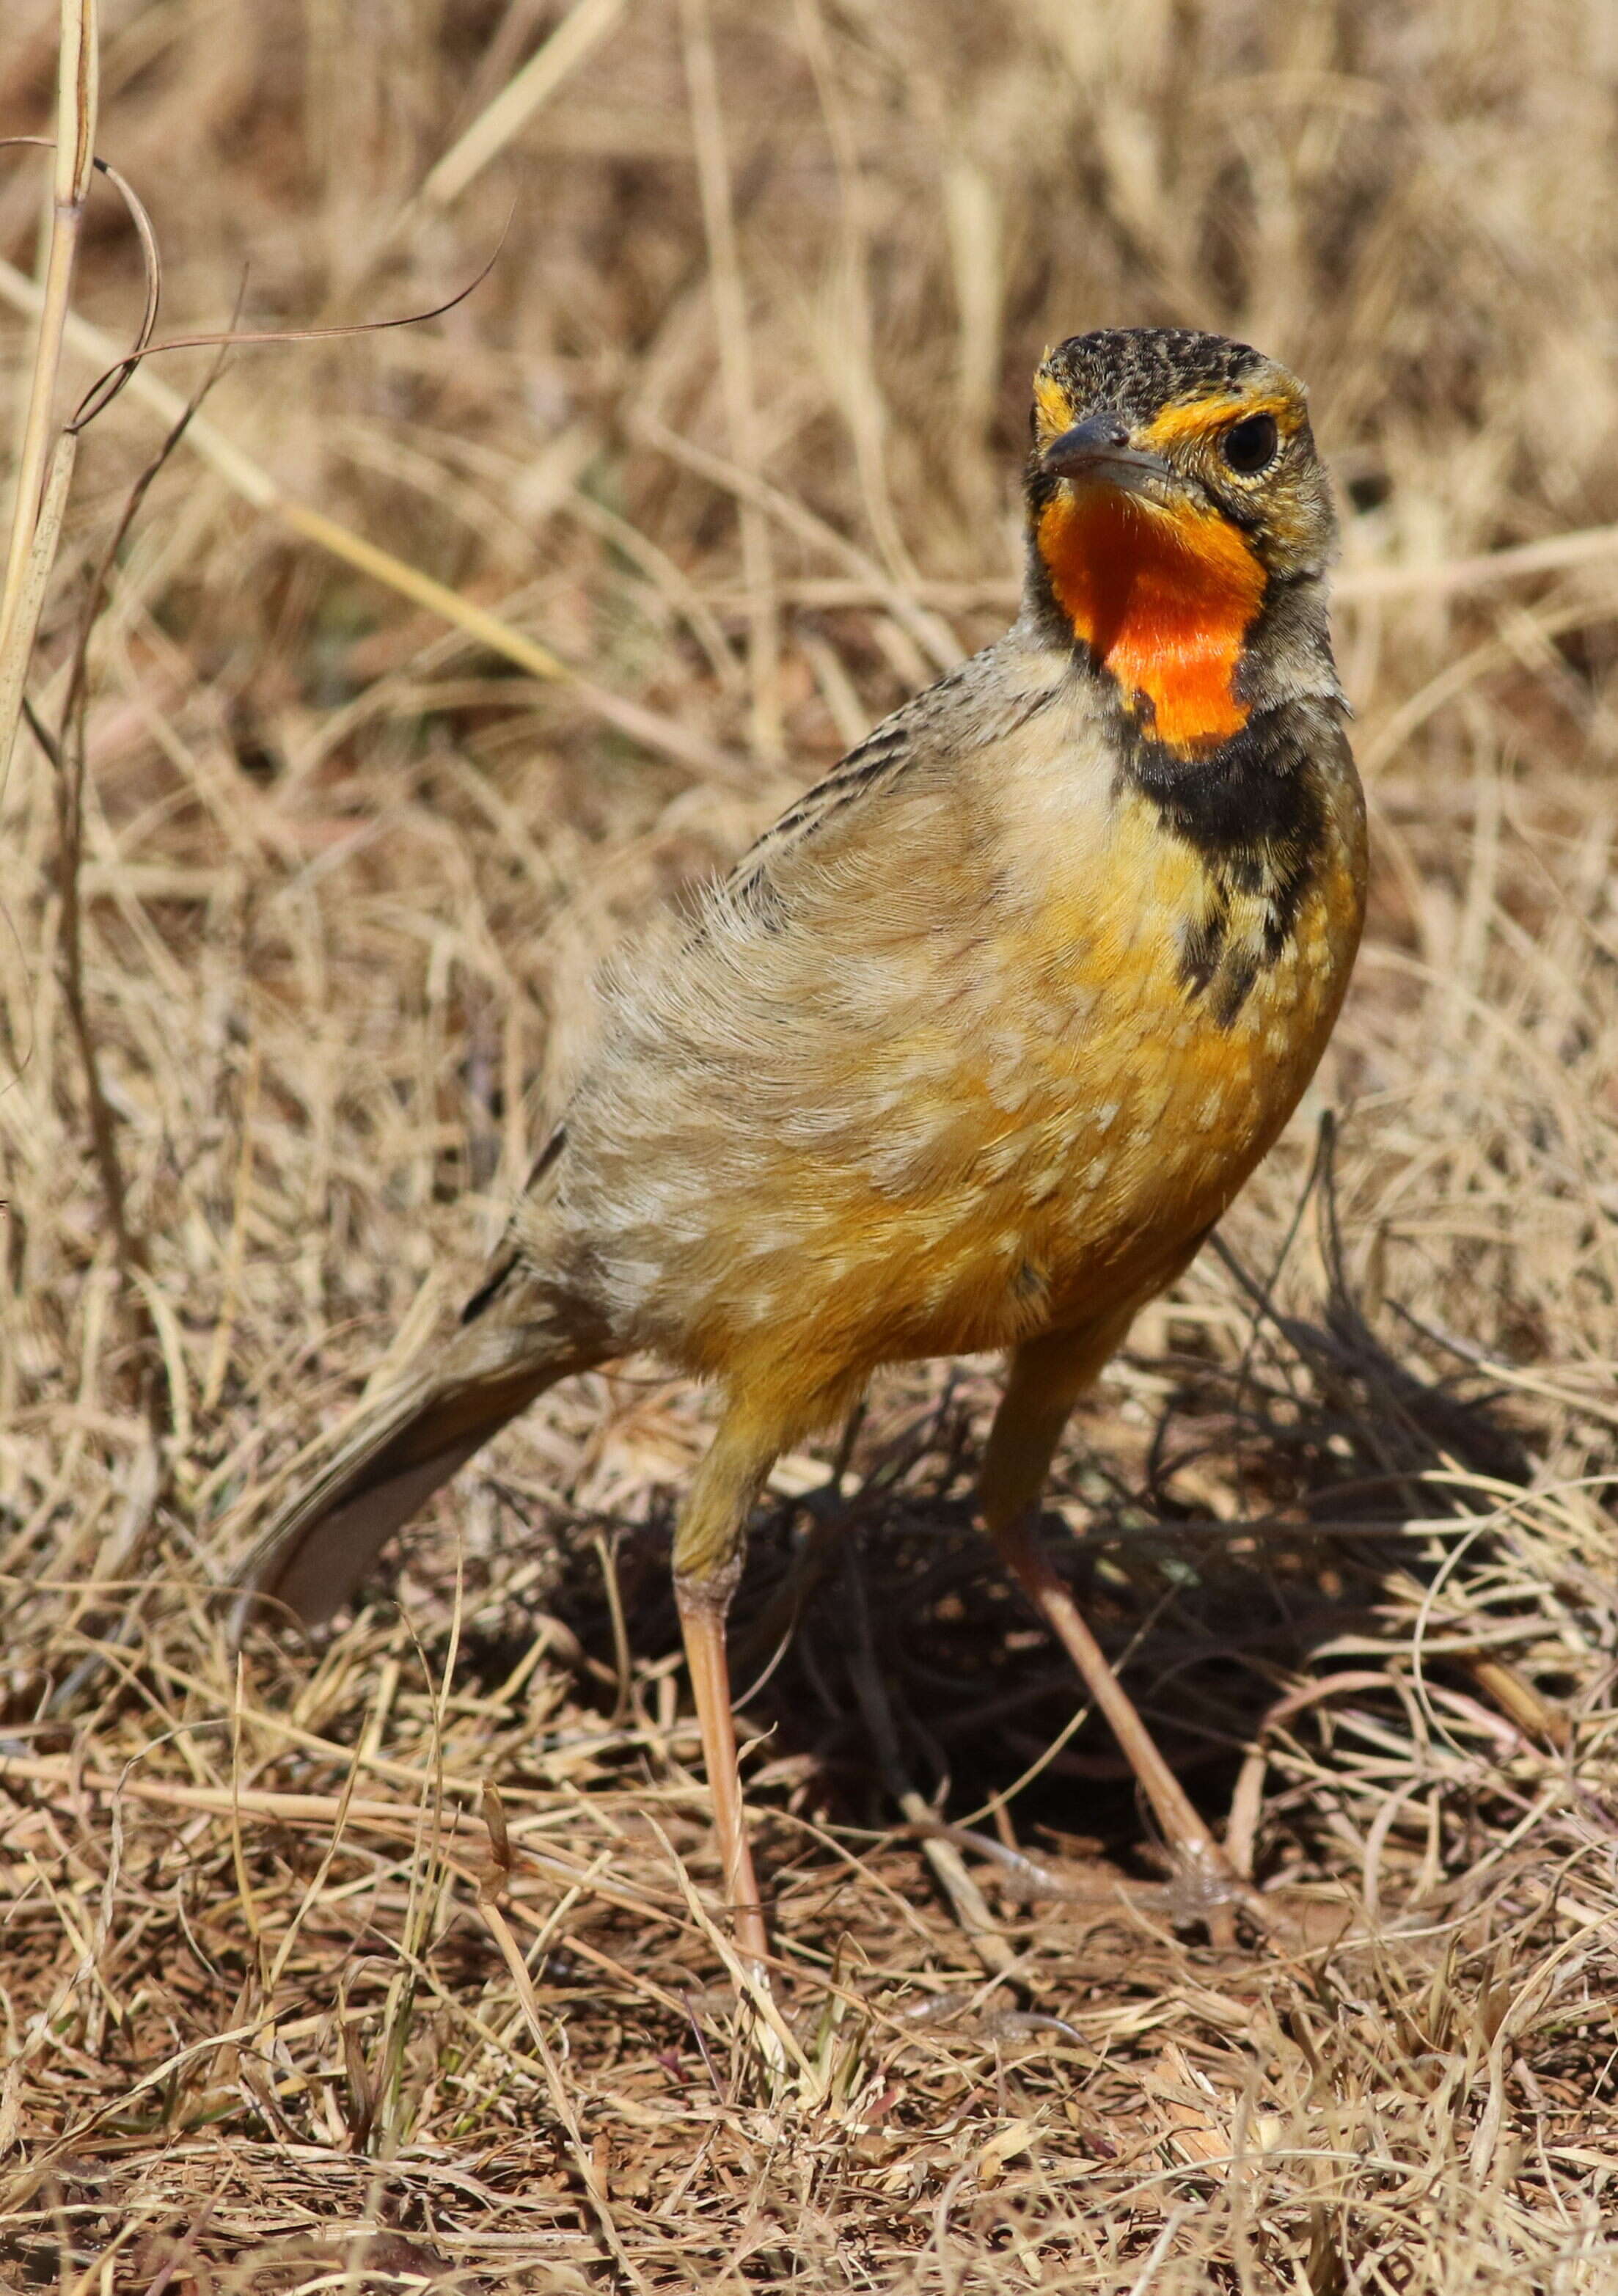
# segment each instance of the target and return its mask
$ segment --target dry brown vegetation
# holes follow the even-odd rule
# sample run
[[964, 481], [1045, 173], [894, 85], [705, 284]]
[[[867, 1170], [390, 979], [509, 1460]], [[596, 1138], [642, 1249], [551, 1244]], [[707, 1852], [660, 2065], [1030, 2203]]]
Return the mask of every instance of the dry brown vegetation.
[[[420, 328], [236, 354], [133, 524], [91, 649], [81, 922], [86, 1013], [128, 1201], [119, 1245], [70, 1019], [56, 772], [26, 734], [0, 799], [1, 1567], [7, 1624], [0, 1779], [0, 2278], [77, 2289], [493, 2288], [1438, 2292], [1614, 2288], [1614, 1456], [1618, 1454], [1618, 51], [1600, 5], [1336, 0], [109, 0], [98, 141], [153, 209], [172, 332], [241, 324], [341, 324], [437, 304], [511, 234], [473, 298]], [[237, 1671], [215, 1593], [265, 1483], [386, 1349], [413, 1345], [477, 1264], [579, 1033], [591, 968], [626, 925], [727, 857], [873, 718], [1007, 617], [1027, 374], [1044, 341], [1087, 324], [1166, 320], [1229, 326], [1306, 372], [1346, 512], [1340, 647], [1375, 816], [1375, 913], [1352, 997], [1310, 1107], [1173, 1300], [1151, 1313], [1073, 1431], [1050, 1524], [1179, 1765], [1272, 1897], [1274, 1933], [1222, 1956], [1176, 1934], [1112, 1750], [970, 1538], [964, 1502], [993, 1365], [884, 1380], [843, 1464], [788, 1463], [754, 1543], [749, 1775], [783, 1971], [776, 2066], [734, 2024], [664, 1560], [670, 1501], [704, 1439], [704, 1398], [636, 1364], [559, 1391], [462, 1478], [368, 1607], [320, 1651], [254, 1640]], [[208, 353], [160, 358], [86, 438], [30, 687], [45, 727], [58, 723], [87, 578], [165, 422], [150, 383], [194, 388]], [[0, 191], [4, 436], [15, 438], [32, 350], [17, 298], [36, 261], [41, 155], [12, 153]], [[49, 132], [57, 27], [47, 0], [9, 0], [0, 29], [0, 127]], [[139, 253], [98, 193], [81, 250], [76, 309], [121, 344], [139, 308]], [[357, 537], [496, 618], [471, 631], [361, 570]], [[906, 1795], [971, 1828], [950, 1898], [896, 1812]], [[105, 360], [69, 341], [64, 408]], [[502, 147], [502, 89], [541, 97]]]

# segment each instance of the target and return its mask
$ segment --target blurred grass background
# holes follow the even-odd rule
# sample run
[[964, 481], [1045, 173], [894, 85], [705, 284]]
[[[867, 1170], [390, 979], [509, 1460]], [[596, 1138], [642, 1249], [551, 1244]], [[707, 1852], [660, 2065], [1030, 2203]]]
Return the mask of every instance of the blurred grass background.
[[[72, 2278], [121, 2223], [133, 2284], [217, 2271], [527, 2276], [531, 2285], [1609, 2287], [1600, 2194], [1614, 2168], [1606, 2078], [1618, 1355], [1618, 16], [1597, 4], [1236, 4], [1236, 0], [110, 0], [97, 144], [151, 209], [165, 264], [162, 334], [350, 324], [439, 304], [498, 259], [446, 316], [422, 325], [233, 354], [137, 520], [93, 644], [81, 876], [87, 992], [142, 1267], [120, 1267], [63, 1001], [53, 772], [25, 735], [0, 796], [0, 1550], [12, 1948], [0, 2136], [15, 2148], [13, 2256]], [[1043, 346], [1100, 324], [1177, 323], [1232, 332], [1307, 377], [1344, 514], [1339, 650], [1375, 839], [1372, 926], [1349, 1007], [1309, 1106], [1227, 1226], [1246, 1265], [1267, 1275], [1284, 1247], [1322, 1110], [1340, 1112], [1329, 1218], [1318, 1193], [1279, 1284], [1289, 1327], [1210, 1258], [1144, 1320], [1131, 1357], [1086, 1411], [1058, 1510], [1124, 1543], [1100, 1570], [1114, 1645], [1157, 1635], [1140, 1663], [1213, 1759], [1214, 1803], [1230, 1792], [1268, 1700], [1357, 1665], [1353, 1745], [1304, 1704], [1272, 1758], [1259, 1870], [1350, 1899], [1374, 1944], [1214, 1973], [1167, 1938], [1002, 1908], [1028, 1974], [1022, 1998], [1085, 2038], [1007, 2071], [1033, 2030], [895, 2026], [895, 2005], [977, 1967], [913, 1843], [884, 1839], [856, 1870], [823, 1847], [823, 1823], [892, 1821], [811, 1620], [760, 1723], [784, 1731], [756, 1781], [778, 1838], [781, 1930], [883, 2006], [829, 2102], [757, 2103], [744, 2065], [695, 2078], [682, 1992], [717, 1967], [672, 1897], [680, 1966], [662, 1934], [596, 1906], [618, 1974], [533, 1959], [565, 2063], [535, 2056], [518, 1988], [469, 1913], [469, 1868], [346, 1842], [323, 1865], [234, 1831], [244, 1792], [322, 1792], [328, 1838], [355, 1743], [395, 1788], [526, 1780], [536, 1825], [671, 1888], [647, 1797], [706, 1883], [689, 1728], [659, 1618], [658, 1535], [703, 1436], [702, 1400], [642, 1367], [576, 1383], [504, 1439], [435, 1515], [407, 1578], [409, 1632], [374, 1608], [315, 1666], [264, 1651], [235, 1685], [204, 1589], [231, 1552], [241, 1505], [373, 1361], [428, 1330], [474, 1267], [585, 1027], [599, 957], [654, 903], [722, 864], [867, 726], [1007, 620], [1016, 595], [1029, 373]], [[985, 1367], [904, 1376], [879, 1390], [853, 1457], [895, 1617], [955, 1497], [993, 1382]], [[87, 571], [165, 427], [149, 378], [184, 395], [212, 354], [152, 360], [86, 438], [31, 690], [47, 723], [60, 706]], [[15, 441], [31, 343], [23, 283], [37, 261], [42, 155], [8, 153], [0, 185], [0, 442]], [[0, 130], [49, 132], [55, 12], [13, 0], [0, 28]], [[140, 296], [139, 258], [115, 202], [92, 209], [74, 307], [116, 347]], [[948, 1741], [957, 1775], [1008, 1787], [1072, 1700], [1055, 1677], [1020, 1743], [968, 1699]], [[960, 1677], [1019, 1622], [953, 1559], [930, 1628]], [[1116, 1784], [1025, 1804], [1035, 1824], [1139, 1838]], [[355, 563], [357, 540], [497, 619], [479, 637]], [[108, 1847], [109, 1784], [139, 1775], [204, 1798], [174, 1841], [178, 1803], [127, 1807], [140, 1852]], [[1320, 1512], [1405, 1543], [1321, 1562]], [[1263, 1515], [1291, 1524], [1299, 1555], [1205, 1529]], [[1421, 1637], [1460, 1616], [1488, 1625], [1423, 1672]], [[781, 1487], [764, 1546], [782, 1562], [801, 1534]], [[1189, 1546], [1131, 1547], [1141, 1527], [1189, 1526]], [[616, 1652], [611, 1619], [629, 1601], [640, 1655]]]

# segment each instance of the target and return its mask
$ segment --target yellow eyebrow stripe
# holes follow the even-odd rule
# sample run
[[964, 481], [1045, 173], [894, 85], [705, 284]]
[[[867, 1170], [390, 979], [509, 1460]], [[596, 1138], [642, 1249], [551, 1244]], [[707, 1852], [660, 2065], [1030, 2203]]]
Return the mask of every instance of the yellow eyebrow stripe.
[[1053, 375], [1042, 372], [1034, 379], [1034, 395], [1041, 445], [1048, 444], [1072, 426], [1075, 418], [1072, 402], [1066, 390]]
[[1300, 412], [1292, 398], [1279, 394], [1260, 398], [1228, 393], [1179, 402], [1163, 409], [1143, 433], [1144, 443], [1159, 447], [1214, 433], [1233, 421], [1259, 414], [1272, 414], [1284, 433], [1296, 428]]

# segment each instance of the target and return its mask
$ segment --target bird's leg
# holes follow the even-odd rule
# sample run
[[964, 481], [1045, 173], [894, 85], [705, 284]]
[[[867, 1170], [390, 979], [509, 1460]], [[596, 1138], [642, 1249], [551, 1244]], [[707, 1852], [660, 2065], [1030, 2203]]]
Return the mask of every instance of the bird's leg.
[[778, 1447], [732, 1408], [726, 1415], [690, 1488], [674, 1537], [673, 1556], [674, 1589], [698, 1713], [727, 1902], [732, 1912], [737, 1945], [748, 1960], [761, 1965], [768, 1951], [767, 1933], [748, 1839], [738, 1761], [726, 1646], [726, 1616], [740, 1573], [747, 1516], [768, 1474]]
[[1018, 1347], [985, 1451], [978, 1493], [983, 1521], [1006, 1565], [1071, 1658], [1139, 1779], [1216, 1946], [1234, 1942], [1232, 1902], [1248, 1893], [1166, 1762], [1084, 1620], [1070, 1591], [1041, 1548], [1034, 1529], [1036, 1503], [1058, 1441], [1075, 1402], [1124, 1336], [1130, 1317], [1123, 1315], [1071, 1333], [1048, 1335]]

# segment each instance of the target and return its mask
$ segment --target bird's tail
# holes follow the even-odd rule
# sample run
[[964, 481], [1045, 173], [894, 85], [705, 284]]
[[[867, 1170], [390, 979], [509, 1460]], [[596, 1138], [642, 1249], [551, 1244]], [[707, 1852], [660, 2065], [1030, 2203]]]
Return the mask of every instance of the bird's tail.
[[240, 1594], [232, 1625], [237, 1634], [261, 1604], [290, 1611], [309, 1625], [323, 1623], [352, 1595], [385, 1541], [502, 1426], [552, 1383], [598, 1358], [555, 1333], [553, 1341], [529, 1328], [492, 1327], [480, 1322], [461, 1331], [450, 1344], [323, 1438], [305, 1462], [303, 1473], [258, 1537], [236, 1577]]

